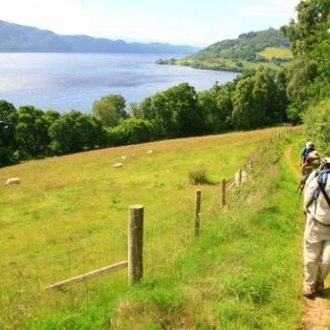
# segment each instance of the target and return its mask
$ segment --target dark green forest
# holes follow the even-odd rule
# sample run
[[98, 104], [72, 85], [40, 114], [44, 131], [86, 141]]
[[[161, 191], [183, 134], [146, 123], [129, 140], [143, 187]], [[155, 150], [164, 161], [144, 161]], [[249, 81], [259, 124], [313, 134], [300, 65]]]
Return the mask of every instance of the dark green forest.
[[330, 152], [330, 104], [329, 100], [330, 80], [330, 2], [326, 0], [300, 1], [297, 7], [297, 21], [292, 20], [280, 30], [288, 40], [294, 59], [281, 64], [280, 70], [273, 70], [265, 67], [262, 62], [256, 70], [245, 70], [233, 81], [222, 85], [216, 84], [209, 90], [197, 92], [194, 87], [186, 83], [175, 86], [146, 98], [140, 103], [126, 105], [125, 99], [120, 95], [112, 94], [95, 101], [91, 113], [87, 114], [75, 110], [62, 114], [55, 110], [42, 111], [30, 105], [24, 106], [17, 109], [7, 100], [0, 100], [0, 166], [5, 166], [22, 161], [72, 153], [99, 148], [133, 144], [166, 139], [224, 133], [235, 130], [250, 130], [284, 124], [305, 124], [307, 135], [326, 152]]

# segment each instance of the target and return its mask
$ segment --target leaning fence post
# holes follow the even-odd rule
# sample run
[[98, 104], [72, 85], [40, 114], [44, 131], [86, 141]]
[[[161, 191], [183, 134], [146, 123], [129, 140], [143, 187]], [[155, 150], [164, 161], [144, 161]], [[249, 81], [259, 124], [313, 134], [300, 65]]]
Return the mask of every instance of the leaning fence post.
[[199, 190], [198, 189], [195, 193], [195, 213], [194, 230], [194, 237], [198, 237], [199, 235], [200, 223], [200, 219], [201, 201], [201, 191]]
[[223, 211], [226, 206], [226, 179], [222, 179], [221, 184], [221, 207]]
[[128, 238], [128, 276], [129, 284], [132, 285], [140, 281], [143, 276], [143, 223], [144, 205], [131, 205], [129, 208]]

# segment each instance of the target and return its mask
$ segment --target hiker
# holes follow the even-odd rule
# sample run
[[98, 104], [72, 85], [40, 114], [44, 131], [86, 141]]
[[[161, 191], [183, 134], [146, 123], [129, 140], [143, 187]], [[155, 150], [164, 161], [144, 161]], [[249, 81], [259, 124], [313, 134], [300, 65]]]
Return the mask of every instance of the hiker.
[[321, 159], [319, 153], [315, 150], [311, 152], [310, 152], [307, 158], [302, 167], [302, 174], [299, 185], [300, 194], [304, 189], [307, 181], [309, 181], [318, 174], [320, 165], [321, 165]]
[[328, 181], [328, 175], [330, 172], [330, 157], [325, 157], [321, 162], [319, 174], [315, 177], [307, 184], [304, 192], [303, 205], [303, 209], [306, 216], [305, 222], [303, 251], [304, 269], [303, 295], [308, 298], [312, 298], [316, 294], [322, 294], [324, 287], [324, 281], [330, 270], [330, 200], [328, 195], [330, 195], [330, 178]]
[[303, 166], [310, 152], [315, 150], [315, 146], [314, 146], [313, 142], [309, 141], [307, 142], [306, 142], [305, 146], [302, 150], [300, 156], [300, 166]]

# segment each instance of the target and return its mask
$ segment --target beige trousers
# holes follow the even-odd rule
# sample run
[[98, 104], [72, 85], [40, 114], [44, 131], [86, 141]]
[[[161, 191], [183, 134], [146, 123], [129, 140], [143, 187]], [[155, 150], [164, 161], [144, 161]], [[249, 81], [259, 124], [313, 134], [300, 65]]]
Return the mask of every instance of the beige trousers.
[[304, 234], [304, 247], [303, 251], [304, 267], [304, 287], [314, 288], [317, 282], [323, 282], [330, 270], [330, 226], [323, 225], [313, 218], [311, 214], [307, 213]]

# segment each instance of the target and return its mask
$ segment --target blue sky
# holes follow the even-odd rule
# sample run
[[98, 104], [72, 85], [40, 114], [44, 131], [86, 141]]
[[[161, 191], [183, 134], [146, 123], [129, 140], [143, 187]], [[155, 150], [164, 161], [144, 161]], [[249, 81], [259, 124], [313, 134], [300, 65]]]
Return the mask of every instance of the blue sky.
[[161, 0], [11, 0], [0, 2], [0, 20], [50, 30], [58, 34], [67, 35], [82, 34], [97, 37], [103, 37], [114, 40], [122, 39], [128, 42], [158, 42], [174, 44], [184, 44], [200, 46], [204, 47], [225, 39], [233, 39], [238, 37], [241, 33], [264, 30], [270, 27], [278, 28], [289, 23], [290, 19], [296, 19], [295, 7], [301, 0]]

